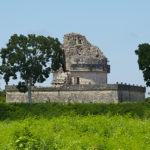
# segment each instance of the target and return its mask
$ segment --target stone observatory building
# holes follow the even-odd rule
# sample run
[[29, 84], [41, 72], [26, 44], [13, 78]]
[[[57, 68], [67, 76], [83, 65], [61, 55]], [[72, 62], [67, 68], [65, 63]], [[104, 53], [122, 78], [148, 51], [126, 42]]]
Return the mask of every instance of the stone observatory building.
[[79, 34], [73, 33], [69, 34], [64, 35], [64, 43], [62, 44], [62, 48], [64, 51], [65, 64], [64, 65], [58, 72], [54, 72], [53, 75], [53, 83], [52, 81], [53, 86], [61, 86], [65, 84], [73, 85], [77, 84], [84, 85], [96, 84], [98, 85], [103, 84], [107, 84], [107, 74], [110, 73], [110, 65], [107, 64], [108, 60], [107, 59], [103, 54], [98, 47], [94, 46], [87, 41], [85, 37]]
[[[57, 72], [53, 72], [52, 86], [46, 87], [32, 87], [32, 101], [35, 102], [81, 102], [88, 103], [86, 102], [104, 103], [108, 103], [112, 102], [115, 103], [127, 101], [143, 101], [145, 98], [145, 87], [134, 85], [120, 83], [110, 84], [107, 83], [107, 74], [110, 73], [110, 65], [108, 64], [108, 60], [103, 54], [101, 50], [97, 47], [93, 45], [82, 35], [74, 33], [71, 33], [64, 35], [64, 41], [62, 45], [61, 45], [64, 52], [64, 63]], [[15, 85], [11, 86], [6, 86], [6, 102], [28, 102], [27, 93], [21, 93], [17, 90]]]

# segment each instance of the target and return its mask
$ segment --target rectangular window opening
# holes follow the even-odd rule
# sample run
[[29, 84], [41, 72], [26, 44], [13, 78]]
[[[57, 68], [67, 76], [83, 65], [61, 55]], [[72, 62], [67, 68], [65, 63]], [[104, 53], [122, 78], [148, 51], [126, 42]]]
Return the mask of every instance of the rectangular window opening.
[[74, 77], [74, 83], [76, 84], [80, 84], [80, 78], [78, 77]]
[[77, 79], [77, 84], [80, 84], [80, 81], [78, 76]]

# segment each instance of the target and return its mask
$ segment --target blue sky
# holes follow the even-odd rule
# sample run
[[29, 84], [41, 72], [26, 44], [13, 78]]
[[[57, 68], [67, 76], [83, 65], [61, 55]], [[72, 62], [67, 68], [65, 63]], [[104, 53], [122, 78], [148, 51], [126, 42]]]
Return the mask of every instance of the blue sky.
[[[103, 51], [104, 55], [108, 57], [111, 68], [111, 72], [108, 77], [108, 82], [111, 83], [121, 82], [126, 83], [142, 85], [144, 86], [145, 84], [142, 73], [138, 68], [137, 57], [134, 52], [138, 47], [138, 44], [145, 43], [150, 43], [150, 0], [12, 0], [0, 0], [0, 48], [4, 47], [8, 41], [11, 35], [16, 33], [25, 35], [33, 33], [38, 35], [40, 34], [46, 36], [58, 37], [61, 42], [63, 42], [63, 35], [67, 33], [74, 32], [82, 34], [86, 36], [89, 42], [99, 47]], [[46, 82], [40, 85], [49, 86], [51, 81], [51, 76]], [[0, 86], [3, 89], [5, 85], [4, 81], [1, 81]], [[11, 81], [10, 84], [16, 83], [16, 81]], [[149, 90], [147, 87], [147, 92]]]

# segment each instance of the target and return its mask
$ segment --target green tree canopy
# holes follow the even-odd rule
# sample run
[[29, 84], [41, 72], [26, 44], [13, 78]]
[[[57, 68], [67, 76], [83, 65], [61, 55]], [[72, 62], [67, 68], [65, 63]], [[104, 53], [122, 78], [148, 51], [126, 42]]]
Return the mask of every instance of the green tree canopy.
[[19, 82], [17, 88], [22, 92], [26, 92], [28, 89], [28, 94], [29, 102], [32, 103], [31, 94], [31, 86], [35, 84], [37, 82], [41, 83], [45, 81], [49, 76], [50, 73], [53, 69], [55, 71], [60, 68], [60, 67], [63, 63], [63, 52], [60, 46], [61, 45], [58, 39], [57, 38], [53, 38], [49, 36], [47, 37], [41, 36], [37, 36], [33, 34], [29, 34], [28, 36], [14, 34], [14, 35], [10, 37], [9, 41], [7, 44], [6, 48], [2, 48], [0, 53], [1, 55], [2, 60], [2, 64], [0, 67], [0, 72], [2, 75], [7, 85], [11, 76], [13, 79], [17, 79], [19, 74], [19, 76], [23, 82]]
[[145, 44], [141, 44], [138, 46], [138, 50], [135, 50], [136, 55], [138, 55], [138, 61], [139, 69], [142, 70], [144, 79], [146, 81], [146, 85], [149, 86], [150, 86], [150, 45], [147, 43], [143, 43]]

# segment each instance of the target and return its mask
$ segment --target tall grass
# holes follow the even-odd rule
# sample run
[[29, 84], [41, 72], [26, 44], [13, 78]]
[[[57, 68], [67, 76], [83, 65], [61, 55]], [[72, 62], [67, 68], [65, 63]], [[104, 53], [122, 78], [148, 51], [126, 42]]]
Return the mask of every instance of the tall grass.
[[0, 103], [2, 103], [6, 102], [6, 92], [4, 91], [0, 91]]
[[38, 104], [34, 104], [31, 106], [27, 104], [10, 104], [0, 103], [0, 150], [57, 150], [150, 150], [150, 103], [132, 103], [110, 104], [78, 104], [64, 104], [56, 103]]
[[42, 117], [48, 119], [50, 119], [54, 117], [58, 117], [72, 114], [82, 116], [86, 116], [90, 114], [93, 115], [106, 115], [106, 114], [110, 116], [119, 115], [124, 115], [129, 114], [133, 117], [138, 117], [142, 119], [149, 119], [150, 117], [150, 103], [147, 103], [144, 102], [140, 103], [129, 103], [107, 104], [87, 103], [64, 104], [62, 103], [36, 103], [31, 106], [29, 104], [25, 103], [11, 103], [13, 104], [5, 103], [0, 103], [0, 120], [15, 120], [24, 119], [29, 116], [34, 117], [34, 116], [38, 117]]

